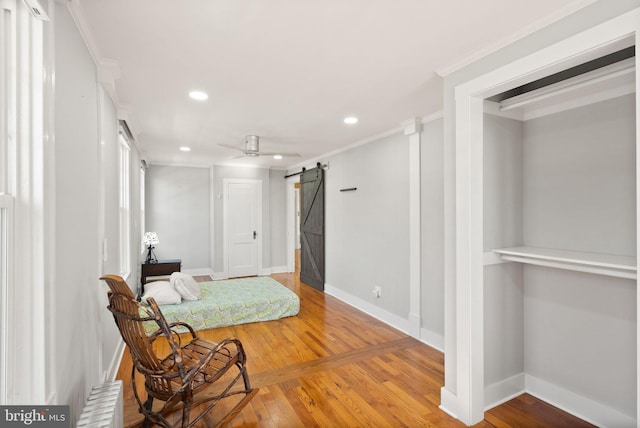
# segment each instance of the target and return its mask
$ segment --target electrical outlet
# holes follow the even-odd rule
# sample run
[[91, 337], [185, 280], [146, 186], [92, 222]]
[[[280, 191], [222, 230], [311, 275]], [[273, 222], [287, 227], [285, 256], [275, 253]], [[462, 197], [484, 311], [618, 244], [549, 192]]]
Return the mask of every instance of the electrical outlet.
[[379, 286], [375, 286], [373, 290], [373, 294], [376, 298], [380, 298], [382, 293], [381, 287]]

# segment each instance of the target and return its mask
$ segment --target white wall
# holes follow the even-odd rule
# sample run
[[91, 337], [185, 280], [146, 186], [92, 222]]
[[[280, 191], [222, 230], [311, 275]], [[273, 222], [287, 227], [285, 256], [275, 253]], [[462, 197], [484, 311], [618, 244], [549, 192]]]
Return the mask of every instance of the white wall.
[[[117, 367], [121, 341], [111, 315], [107, 310], [106, 286], [97, 279], [104, 273], [118, 272], [118, 187], [117, 129], [116, 108], [96, 81], [96, 67], [65, 5], [56, 1], [55, 6], [55, 149], [53, 153], [55, 166], [55, 244], [55, 277], [51, 294], [55, 296], [54, 313], [49, 322], [54, 324], [55, 362], [51, 388], [55, 394], [53, 404], [70, 404], [73, 421], [80, 414], [91, 387], [115, 375]], [[134, 146], [131, 159], [131, 224], [132, 248], [138, 248], [139, 227], [139, 177], [138, 173], [139, 157]], [[139, 265], [138, 252], [133, 250], [130, 264], [133, 271]], [[108, 249], [104, 263], [102, 251], [104, 237], [108, 242]]]

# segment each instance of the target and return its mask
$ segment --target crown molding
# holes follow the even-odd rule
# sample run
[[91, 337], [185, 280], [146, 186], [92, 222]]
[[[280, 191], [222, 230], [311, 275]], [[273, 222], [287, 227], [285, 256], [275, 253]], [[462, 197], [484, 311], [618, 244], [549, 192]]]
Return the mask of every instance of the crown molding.
[[396, 134], [404, 133], [408, 123], [412, 123], [414, 127], [420, 126], [433, 121], [440, 119], [444, 117], [443, 111], [438, 111], [436, 112], [421, 118], [413, 118], [403, 122], [400, 126], [366, 138], [316, 157], [312, 159], [298, 163], [287, 168], [287, 170], [297, 169], [311, 165], [315, 165], [323, 159], [339, 154], [366, 144], [371, 143]]
[[475, 52], [457, 61], [435, 71], [440, 77], [445, 77], [475, 62], [484, 57], [494, 53], [542, 29], [596, 2], [598, 0], [576, 0], [546, 17], [520, 29], [516, 32], [497, 42]]

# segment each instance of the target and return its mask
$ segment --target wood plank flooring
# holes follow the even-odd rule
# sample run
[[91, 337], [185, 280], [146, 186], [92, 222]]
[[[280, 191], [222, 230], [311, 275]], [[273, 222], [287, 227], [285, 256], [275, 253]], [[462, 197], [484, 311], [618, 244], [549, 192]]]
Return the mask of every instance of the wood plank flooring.
[[[245, 347], [252, 386], [261, 389], [253, 399], [229, 425], [235, 427], [458, 427], [465, 426], [439, 409], [440, 392], [444, 379], [443, 354], [336, 299], [299, 282], [296, 274], [277, 274], [272, 276], [301, 297], [301, 310], [297, 316], [274, 321], [241, 325], [200, 332], [203, 337], [216, 341], [231, 336], [239, 337]], [[525, 394], [485, 413], [485, 420], [475, 427], [587, 427], [591, 425], [533, 397]], [[142, 420], [133, 397], [130, 379], [131, 361], [127, 350], [123, 358], [118, 375], [125, 383], [125, 427], [139, 426]], [[198, 427], [214, 426], [219, 415], [215, 411], [199, 422]], [[140, 377], [136, 381], [141, 391], [143, 383]]]

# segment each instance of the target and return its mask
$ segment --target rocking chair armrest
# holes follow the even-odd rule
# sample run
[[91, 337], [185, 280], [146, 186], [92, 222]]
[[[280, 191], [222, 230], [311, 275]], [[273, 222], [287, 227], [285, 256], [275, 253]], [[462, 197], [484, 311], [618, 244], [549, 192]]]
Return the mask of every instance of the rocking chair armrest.
[[175, 327], [183, 327], [187, 329], [191, 335], [193, 339], [197, 338], [197, 336], [194, 329], [188, 324], [184, 322], [175, 322], [168, 325], [169, 329], [171, 330]]

